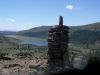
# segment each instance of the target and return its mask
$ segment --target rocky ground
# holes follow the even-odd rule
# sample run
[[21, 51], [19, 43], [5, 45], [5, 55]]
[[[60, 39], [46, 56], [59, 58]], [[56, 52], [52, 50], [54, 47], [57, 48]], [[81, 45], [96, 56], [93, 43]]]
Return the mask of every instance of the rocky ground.
[[34, 58], [12, 58], [10, 59], [6, 58], [2, 58], [4, 59], [0, 59], [0, 75], [44, 75], [45, 70], [46, 68], [46, 64], [47, 60], [45, 60]]

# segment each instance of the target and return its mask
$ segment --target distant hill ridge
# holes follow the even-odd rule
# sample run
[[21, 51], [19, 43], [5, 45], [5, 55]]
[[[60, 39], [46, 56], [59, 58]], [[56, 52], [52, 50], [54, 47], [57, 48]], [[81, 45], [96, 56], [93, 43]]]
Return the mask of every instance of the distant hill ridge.
[[[70, 30], [69, 29], [70, 35], [69, 33], [70, 37], [69, 35], [70, 39], [70, 42], [77, 43], [81, 44], [79, 43], [86, 44], [92, 44], [90, 43], [94, 44], [98, 42], [100, 42], [100, 22], [96, 22], [98, 23], [87, 24], [89, 25], [74, 26], [69, 26]], [[47, 38], [47, 34], [48, 30], [53, 26], [39, 26], [41, 27], [37, 27], [27, 30], [16, 32], [10, 32], [4, 31], [6, 32], [0, 32], [0, 35], [15, 35], [28, 36], [42, 38]]]
[[93, 30], [98, 31], [100, 30], [100, 22], [96, 22], [98, 23], [86, 24], [88, 25], [77, 26], [77, 28], [83, 29], [87, 30], [85, 29], [89, 30]]

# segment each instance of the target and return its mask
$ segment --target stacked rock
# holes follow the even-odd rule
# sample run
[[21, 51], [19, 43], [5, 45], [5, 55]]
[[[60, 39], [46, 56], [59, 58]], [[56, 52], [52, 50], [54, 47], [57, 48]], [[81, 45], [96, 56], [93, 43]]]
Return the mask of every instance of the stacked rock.
[[67, 50], [68, 46], [68, 35], [69, 31], [68, 33], [69, 27], [63, 25], [63, 18], [64, 17], [60, 16], [59, 21], [59, 25], [57, 25], [52, 28], [50, 28], [52, 29], [48, 31], [48, 57], [49, 71], [52, 72], [57, 72], [62, 69], [67, 65], [69, 64], [69, 62], [68, 49]]

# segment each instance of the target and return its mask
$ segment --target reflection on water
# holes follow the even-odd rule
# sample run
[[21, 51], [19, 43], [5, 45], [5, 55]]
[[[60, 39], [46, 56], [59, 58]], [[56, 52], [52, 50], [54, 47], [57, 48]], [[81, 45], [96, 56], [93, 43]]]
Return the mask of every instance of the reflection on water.
[[34, 42], [26, 41], [22, 41], [21, 44], [30, 44], [38, 46], [47, 46], [47, 42], [45, 41], [32, 41]]
[[[47, 46], [47, 42], [46, 39], [33, 37], [24, 36], [16, 35], [6, 35], [6, 37], [10, 37], [18, 39], [21, 41], [20, 44], [30, 44], [38, 46]], [[19, 43], [19, 42], [18, 41], [18, 43]]]

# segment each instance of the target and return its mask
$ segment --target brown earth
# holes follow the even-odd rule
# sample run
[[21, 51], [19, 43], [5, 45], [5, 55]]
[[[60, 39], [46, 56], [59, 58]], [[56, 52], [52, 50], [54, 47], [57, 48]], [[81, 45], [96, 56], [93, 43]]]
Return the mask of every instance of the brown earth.
[[32, 57], [34, 58], [30, 58], [32, 59], [26, 57], [26, 58], [21, 59], [23, 58], [13, 58], [10, 60], [1, 60], [0, 58], [0, 75], [44, 75], [46, 67], [47, 63], [46, 65], [47, 60], [45, 59], [39, 59]]

